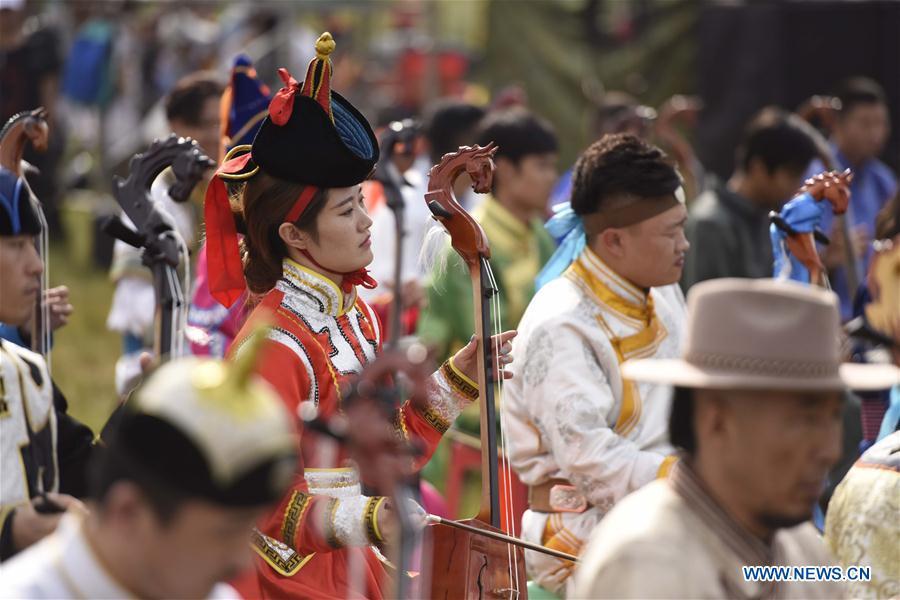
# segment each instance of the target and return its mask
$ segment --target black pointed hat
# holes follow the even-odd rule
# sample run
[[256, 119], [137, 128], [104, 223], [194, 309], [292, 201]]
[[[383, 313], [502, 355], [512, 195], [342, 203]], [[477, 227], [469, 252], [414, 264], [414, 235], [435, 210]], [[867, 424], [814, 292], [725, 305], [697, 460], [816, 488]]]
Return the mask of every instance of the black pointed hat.
[[211, 294], [223, 305], [230, 306], [243, 292], [246, 285], [237, 245], [237, 234], [223, 181], [246, 180], [261, 170], [270, 176], [307, 185], [307, 193], [303, 194], [290, 212], [294, 219], [299, 218], [313, 196], [314, 188], [349, 187], [360, 183], [370, 176], [379, 158], [379, 150], [376, 137], [365, 117], [342, 96], [331, 90], [332, 63], [329, 57], [336, 45], [330, 33], [325, 32], [316, 41], [316, 57], [310, 62], [302, 86], [284, 67], [278, 71], [285, 85], [274, 96], [269, 105], [268, 113], [248, 152], [246, 146], [233, 148], [217, 172], [207, 191], [205, 214]]

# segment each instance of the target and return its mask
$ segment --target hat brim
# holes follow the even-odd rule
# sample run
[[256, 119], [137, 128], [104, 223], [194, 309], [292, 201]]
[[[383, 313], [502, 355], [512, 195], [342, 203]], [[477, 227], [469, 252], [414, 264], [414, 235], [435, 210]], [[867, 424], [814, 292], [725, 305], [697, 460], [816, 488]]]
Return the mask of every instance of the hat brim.
[[699, 367], [681, 359], [639, 359], [625, 362], [622, 366], [622, 377], [636, 381], [674, 385], [684, 387], [708, 389], [739, 389], [760, 390], [769, 389], [786, 390], [821, 391], [849, 389], [862, 391], [887, 389], [900, 383], [900, 369], [892, 365], [878, 365], [847, 363], [840, 365], [838, 373], [829, 377], [808, 378], [750, 374]]
[[251, 152], [252, 146], [247, 144], [233, 146], [226, 154], [221, 165], [216, 172], [217, 177], [226, 181], [243, 181], [248, 179], [255, 175], [259, 170], [259, 166], [254, 163]]

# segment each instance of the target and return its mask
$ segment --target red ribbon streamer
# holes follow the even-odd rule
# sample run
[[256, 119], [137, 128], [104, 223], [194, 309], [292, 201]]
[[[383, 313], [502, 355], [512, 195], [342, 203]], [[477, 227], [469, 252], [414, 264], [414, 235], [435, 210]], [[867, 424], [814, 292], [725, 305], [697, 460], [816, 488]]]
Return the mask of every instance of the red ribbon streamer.
[[301, 89], [298, 81], [284, 68], [279, 68], [278, 73], [285, 85], [273, 97], [269, 106], [269, 113], [270, 119], [275, 125], [282, 126], [288, 122], [292, 113], [294, 102], [294, 97]]
[[206, 226], [207, 260], [210, 292], [213, 297], [224, 306], [229, 307], [242, 295], [246, 287], [239, 251], [237, 232], [225, 184], [219, 175], [240, 172], [251, 158], [250, 152], [222, 164], [208, 186], [205, 198], [204, 215]]

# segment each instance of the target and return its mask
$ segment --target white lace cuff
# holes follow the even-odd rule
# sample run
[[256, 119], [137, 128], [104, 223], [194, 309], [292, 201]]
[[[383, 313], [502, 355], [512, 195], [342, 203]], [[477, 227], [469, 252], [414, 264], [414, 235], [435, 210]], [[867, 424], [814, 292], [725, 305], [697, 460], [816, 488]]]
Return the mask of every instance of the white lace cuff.
[[348, 547], [361, 547], [379, 543], [383, 540], [377, 526], [377, 513], [386, 499], [382, 497], [371, 497], [359, 495], [350, 497], [334, 498], [329, 501], [327, 509], [326, 537], [328, 544], [335, 548]]
[[430, 378], [430, 390], [428, 396], [428, 406], [419, 410], [423, 416], [438, 432], [444, 433], [450, 426], [465, 407], [478, 398], [478, 389], [477, 384], [460, 372], [452, 363], [452, 359], [448, 359]]

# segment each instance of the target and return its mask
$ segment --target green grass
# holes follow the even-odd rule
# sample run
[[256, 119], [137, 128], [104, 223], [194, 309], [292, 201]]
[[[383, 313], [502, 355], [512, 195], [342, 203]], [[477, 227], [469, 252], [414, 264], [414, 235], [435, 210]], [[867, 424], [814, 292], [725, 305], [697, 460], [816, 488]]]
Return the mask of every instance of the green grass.
[[114, 367], [121, 350], [120, 336], [106, 329], [105, 323], [113, 293], [113, 286], [106, 272], [94, 266], [91, 260], [92, 202], [88, 199], [73, 198], [67, 203], [63, 216], [68, 235], [66, 243], [51, 244], [49, 266], [50, 286], [68, 285], [74, 312], [68, 324], [56, 332], [51, 356], [52, 376], [68, 400], [70, 414], [82, 421], [98, 432], [117, 403], [114, 382]]

